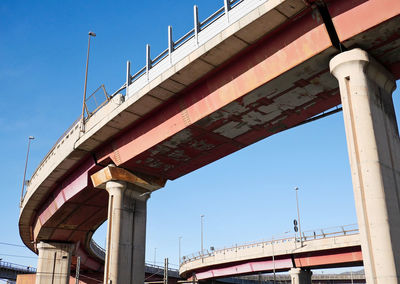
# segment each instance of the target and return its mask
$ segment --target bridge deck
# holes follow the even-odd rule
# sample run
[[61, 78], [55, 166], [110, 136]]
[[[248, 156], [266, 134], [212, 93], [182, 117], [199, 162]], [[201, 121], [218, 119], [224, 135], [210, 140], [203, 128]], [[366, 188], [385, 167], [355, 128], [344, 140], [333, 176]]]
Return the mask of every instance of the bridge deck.
[[285, 271], [289, 270], [293, 267], [300, 267], [313, 269], [318, 268], [340, 267], [349, 266], [362, 265], [362, 257], [360, 240], [358, 229], [352, 229], [350, 230], [344, 230], [326, 234], [317, 234], [306, 237], [302, 247], [298, 239], [294, 237], [236, 246], [199, 254], [191, 257], [186, 257], [183, 261], [180, 268], [180, 274], [185, 278], [191, 277], [194, 273], [197, 280], [235, 276], [248, 274], [265, 273], [271, 272], [275, 269], [277, 271]]

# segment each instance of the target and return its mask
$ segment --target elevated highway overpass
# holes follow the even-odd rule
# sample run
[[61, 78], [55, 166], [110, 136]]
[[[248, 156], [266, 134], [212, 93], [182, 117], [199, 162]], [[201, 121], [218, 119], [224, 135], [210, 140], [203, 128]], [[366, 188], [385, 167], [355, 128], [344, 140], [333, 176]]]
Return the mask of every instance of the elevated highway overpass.
[[36, 270], [35, 268], [29, 266], [25, 266], [0, 260], [0, 279], [4, 279], [11, 280], [15, 281], [17, 279], [17, 275], [20, 274], [33, 274], [37, 271]]
[[[183, 278], [194, 278], [197, 280], [205, 280], [230, 277], [235, 277], [243, 275], [289, 271], [293, 274], [297, 273], [299, 269], [306, 271], [313, 269], [346, 267], [359, 266], [363, 266], [360, 237], [358, 229], [353, 226], [311, 232], [306, 232], [303, 238], [303, 246], [299, 241], [299, 237], [285, 237], [287, 238], [238, 245], [218, 250], [200, 252], [195, 255], [185, 257], [182, 261], [180, 268], [180, 273]], [[309, 281], [311, 281], [311, 273], [308, 273]]]
[[[39, 259], [47, 259], [54, 252], [65, 260], [64, 265], [74, 267], [77, 255], [81, 257], [82, 270], [101, 272], [105, 268], [105, 280], [119, 281], [116, 275], [124, 275], [136, 283], [143, 283], [146, 203], [148, 194], [164, 186], [167, 181], [175, 179], [271, 135], [314, 119], [342, 103], [344, 111], [358, 216], [366, 265], [367, 279], [390, 278], [389, 283], [398, 279], [398, 250], [395, 241], [400, 218], [399, 207], [396, 169], [398, 139], [396, 122], [394, 118], [391, 94], [395, 87], [394, 78], [400, 78], [400, 3], [396, 0], [342, 0], [320, 1], [288, 0], [244, 0], [240, 1], [225, 1], [225, 6], [203, 21], [199, 20], [195, 9], [195, 25], [191, 31], [177, 41], [172, 40], [172, 32], [167, 49], [157, 57], [151, 59], [149, 47], [145, 67], [132, 76], [128, 67], [126, 83], [109, 97], [103, 107], [94, 112], [89, 112], [70, 127], [45, 157], [32, 176], [21, 204], [19, 224], [21, 238], [28, 247], [39, 254]], [[92, 250], [90, 244], [93, 233], [108, 217], [109, 223], [107, 250], [115, 250], [106, 257], [106, 265]], [[369, 94], [375, 93], [382, 97], [382, 103], [369, 105], [364, 103], [353, 104], [347, 98], [357, 92], [369, 95], [362, 98], [375, 98]], [[346, 62], [357, 62], [366, 66], [348, 73], [339, 72]], [[376, 268], [376, 258], [389, 260], [388, 271]], [[134, 271], [129, 276], [118, 270], [119, 257], [127, 261], [124, 271]], [[365, 170], [364, 161], [370, 161], [362, 155], [373, 155], [374, 168]], [[329, 61], [337, 57], [331, 68], [340, 83], [340, 93], [336, 79], [330, 73]], [[365, 72], [356, 80], [348, 80], [356, 72]], [[353, 81], [361, 90], [351, 93]], [[375, 145], [364, 145], [362, 141], [375, 141]], [[379, 194], [367, 192], [371, 188], [376, 189]], [[374, 136], [374, 130], [384, 131]], [[124, 232], [122, 228], [136, 228]], [[354, 50], [355, 46], [367, 51]], [[126, 256], [123, 251], [132, 251]], [[366, 137], [357, 135], [361, 131]], [[42, 268], [39, 260], [38, 271]], [[376, 214], [368, 214], [372, 209]], [[374, 167], [381, 164], [386, 167]]]

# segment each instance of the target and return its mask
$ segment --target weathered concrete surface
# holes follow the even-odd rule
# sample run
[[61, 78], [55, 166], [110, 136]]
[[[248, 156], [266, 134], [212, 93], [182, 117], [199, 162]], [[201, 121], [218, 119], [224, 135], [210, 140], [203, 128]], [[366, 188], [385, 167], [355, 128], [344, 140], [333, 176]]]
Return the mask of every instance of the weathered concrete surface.
[[365, 52], [360, 49], [355, 49], [340, 54], [333, 58], [330, 64], [331, 71], [339, 81], [352, 177], [358, 222], [360, 230], [362, 250], [364, 257], [364, 264], [367, 283], [400, 283], [400, 156], [400, 143], [397, 123], [393, 105], [392, 94], [396, 87], [394, 76]]
[[70, 275], [71, 258], [75, 245], [70, 243], [44, 242], [40, 242], [37, 246], [39, 252], [37, 269], [36, 278], [36, 284], [65, 284], [69, 283]]

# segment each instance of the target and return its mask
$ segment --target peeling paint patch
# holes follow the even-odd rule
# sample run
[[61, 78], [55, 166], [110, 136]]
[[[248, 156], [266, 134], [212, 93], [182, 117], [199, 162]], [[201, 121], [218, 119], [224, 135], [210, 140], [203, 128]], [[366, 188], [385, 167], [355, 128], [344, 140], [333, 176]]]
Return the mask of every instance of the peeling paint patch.
[[250, 109], [247, 107], [242, 105], [237, 102], [233, 102], [223, 108], [223, 112], [224, 111], [231, 115], [240, 115], [243, 113], [247, 112]]
[[150, 151], [150, 156], [155, 156], [159, 154], [164, 155], [168, 153], [171, 149], [163, 145], [157, 145], [152, 149]]
[[[253, 104], [259, 100], [266, 97], [272, 97], [272, 96], [277, 94], [277, 90], [276, 89], [270, 90], [272, 89], [266, 90], [265, 89], [267, 88], [260, 88], [252, 92], [247, 95], [242, 99], [243, 105], [247, 107]], [[264, 93], [268, 93], [267, 95]]]
[[316, 98], [315, 97], [315, 96], [308, 95], [304, 89], [300, 88], [295, 88], [295, 89], [290, 92], [289, 92], [278, 97], [274, 100], [276, 104], [278, 104], [281, 109], [284, 110], [293, 109], [306, 103]]
[[173, 159], [177, 161], [181, 161], [182, 162], [190, 160], [190, 158], [189, 156], [185, 154], [184, 150], [180, 149], [176, 149], [167, 155], [168, 157]]
[[182, 143], [186, 143], [190, 141], [192, 137], [192, 133], [191, 133], [190, 129], [187, 128], [179, 132], [173, 136], [163, 143], [163, 145], [168, 146], [168, 147], [173, 149], [178, 148], [178, 146]]
[[227, 121], [229, 117], [229, 114], [225, 112], [221, 111], [217, 111], [213, 113], [197, 122], [195, 123], [201, 127], [207, 128], [213, 124], [218, 121]]
[[250, 112], [242, 116], [242, 121], [251, 126], [261, 125], [266, 123], [272, 119], [280, 115], [282, 113], [278, 110], [271, 112], [268, 114], [263, 114], [259, 112], [253, 111]]
[[196, 141], [192, 141], [189, 145], [193, 148], [199, 151], [208, 151], [216, 147], [215, 146], [215, 145], [207, 143], [205, 140], [194, 140]]
[[220, 134], [225, 137], [233, 139], [234, 138], [240, 135], [245, 133], [251, 129], [247, 124], [233, 121], [231, 121], [217, 129], [213, 132]]

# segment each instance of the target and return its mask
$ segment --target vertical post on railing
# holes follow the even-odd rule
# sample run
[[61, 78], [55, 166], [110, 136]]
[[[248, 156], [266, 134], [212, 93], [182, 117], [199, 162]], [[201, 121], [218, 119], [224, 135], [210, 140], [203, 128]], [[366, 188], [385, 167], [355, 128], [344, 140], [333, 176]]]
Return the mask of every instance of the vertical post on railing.
[[225, 14], [228, 24], [229, 22], [229, 12], [231, 8], [230, 5], [230, 0], [224, 0], [224, 6]]
[[146, 75], [148, 80], [149, 78], [149, 71], [151, 67], [150, 49], [150, 45], [148, 44], [146, 44]]
[[165, 258], [164, 263], [164, 275], [163, 284], [168, 284], [168, 258]]
[[126, 96], [128, 95], [129, 91], [129, 87], [131, 83], [130, 65], [130, 61], [127, 61], [126, 79]]
[[79, 280], [80, 274], [79, 276], [80, 270], [80, 256], [77, 257], [76, 272], [76, 278], [75, 276], [76, 280], [76, 284], [79, 284]]
[[200, 31], [200, 25], [198, 17], [198, 6], [196, 5], [194, 5], [194, 35], [196, 46], [198, 45], [198, 34]]
[[276, 272], [275, 267], [276, 269], [275, 264], [275, 258], [274, 243], [274, 237], [272, 237], [271, 246], [272, 244], [272, 253], [273, 269], [273, 284], [277, 283], [276, 282]]
[[174, 50], [174, 44], [172, 36], [172, 26], [168, 26], [168, 49], [169, 61], [172, 62], [172, 53]]

